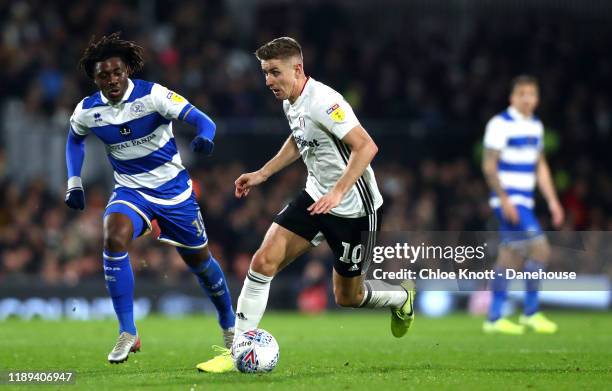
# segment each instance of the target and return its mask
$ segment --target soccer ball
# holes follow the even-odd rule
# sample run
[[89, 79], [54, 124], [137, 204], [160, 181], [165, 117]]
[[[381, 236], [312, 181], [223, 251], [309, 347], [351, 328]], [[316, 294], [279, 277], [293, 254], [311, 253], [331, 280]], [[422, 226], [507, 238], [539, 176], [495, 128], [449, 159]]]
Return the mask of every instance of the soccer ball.
[[273, 336], [265, 330], [259, 329], [255, 329], [244, 332], [234, 340], [231, 351], [235, 366], [239, 371], [245, 373], [268, 372], [272, 371], [277, 365], [279, 357], [279, 347], [277, 342]]

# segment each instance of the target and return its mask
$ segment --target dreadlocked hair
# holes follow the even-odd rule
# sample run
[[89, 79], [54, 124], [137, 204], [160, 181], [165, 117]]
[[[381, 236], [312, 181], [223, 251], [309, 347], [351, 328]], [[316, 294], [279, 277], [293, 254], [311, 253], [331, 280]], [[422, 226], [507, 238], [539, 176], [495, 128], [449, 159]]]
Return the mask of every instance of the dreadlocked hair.
[[139, 72], [144, 67], [143, 52], [143, 48], [134, 42], [121, 39], [119, 31], [103, 37], [96, 41], [93, 35], [79, 62], [79, 68], [83, 70], [89, 78], [94, 79], [94, 68], [96, 63], [107, 59], [111, 57], [118, 57], [122, 59], [126, 65], [130, 74]]

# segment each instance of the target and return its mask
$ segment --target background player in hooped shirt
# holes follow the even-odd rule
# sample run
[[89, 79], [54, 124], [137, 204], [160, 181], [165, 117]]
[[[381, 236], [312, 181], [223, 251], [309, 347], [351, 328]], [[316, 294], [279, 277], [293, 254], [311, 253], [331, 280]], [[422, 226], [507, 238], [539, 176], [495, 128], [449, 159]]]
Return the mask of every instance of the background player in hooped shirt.
[[115, 188], [104, 212], [104, 250], [103, 255], [105, 280], [119, 323], [119, 338], [108, 357], [110, 363], [119, 363], [127, 360], [129, 353], [139, 350], [140, 342], [133, 316], [133, 299], [134, 281], [128, 251], [131, 240], [151, 231], [151, 219], [157, 219], [161, 232], [159, 240], [175, 246], [217, 309], [219, 322], [227, 346], [232, 342], [235, 319], [229, 292], [222, 269], [209, 251], [202, 216], [194, 195], [190, 178], [181, 161], [172, 131], [171, 120], [180, 119], [196, 127], [197, 135], [191, 143], [192, 150], [208, 155], [212, 152], [215, 126], [211, 119], [179, 95], [155, 83], [128, 78], [143, 68], [143, 49], [132, 42], [120, 39], [116, 32], [97, 41], [92, 40], [80, 61], [80, 66], [94, 82], [100, 91], [82, 100], [77, 106], [71, 118], [66, 149], [68, 180], [66, 203], [70, 208], [82, 210], [86, 206], [80, 175], [84, 157], [84, 138], [92, 132], [105, 144], [109, 160], [114, 170]]
[[519, 270], [522, 265], [524, 271], [535, 272], [544, 269], [548, 261], [550, 250], [549, 245], [534, 214], [534, 190], [536, 183], [547, 202], [554, 226], [558, 228], [563, 223], [564, 213], [556, 193], [548, 164], [543, 153], [543, 124], [533, 115], [539, 100], [539, 90], [537, 81], [534, 77], [523, 75], [515, 78], [512, 83], [509, 108], [491, 119], [487, 125], [484, 140], [485, 151], [483, 161], [483, 171], [488, 184], [492, 191], [490, 205], [494, 210], [500, 224], [500, 235], [501, 243], [496, 267], [498, 272], [492, 283], [493, 296], [487, 320], [482, 327], [486, 333], [522, 334], [526, 327], [540, 333], [553, 333], [557, 331], [557, 325], [548, 319], [539, 311], [538, 300], [539, 280], [526, 280], [524, 312], [519, 319], [520, 325], [502, 317], [502, 308], [506, 299], [508, 282], [505, 278], [505, 269]]
[[[333, 286], [337, 304], [344, 307], [390, 308], [392, 315], [392, 333], [397, 337], [403, 336], [410, 326], [414, 317], [413, 309], [414, 287], [408, 280], [400, 287], [381, 282], [376, 290], [364, 277], [380, 225], [379, 209], [383, 202], [370, 163], [377, 152], [377, 147], [369, 135], [360, 124], [349, 105], [338, 92], [304, 74], [301, 46], [292, 38], [280, 37], [262, 46], [256, 52], [268, 87], [277, 99], [281, 101], [292, 132], [277, 154], [259, 170], [241, 175], [235, 182], [235, 195], [239, 198], [247, 196], [251, 188], [265, 181], [272, 175], [301, 157], [308, 171], [306, 187], [292, 202], [280, 211], [252, 259], [237, 305], [236, 334], [256, 328], [266, 308], [271, 281], [276, 273], [299, 256], [326, 239], [334, 254]], [[368, 237], [362, 240], [362, 233]]]

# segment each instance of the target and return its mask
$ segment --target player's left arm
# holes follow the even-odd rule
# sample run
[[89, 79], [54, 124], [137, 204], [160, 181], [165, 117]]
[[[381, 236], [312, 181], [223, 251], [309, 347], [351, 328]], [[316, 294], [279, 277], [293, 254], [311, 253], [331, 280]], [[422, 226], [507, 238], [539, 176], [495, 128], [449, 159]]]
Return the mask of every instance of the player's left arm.
[[564, 211], [559, 201], [554, 185], [548, 163], [543, 153], [541, 152], [538, 159], [536, 176], [539, 189], [543, 196], [547, 202], [552, 218], [553, 225], [558, 228], [563, 224], [564, 216]]
[[371, 162], [378, 151], [378, 147], [367, 132], [361, 125], [357, 125], [348, 132], [341, 140], [350, 147], [351, 152], [347, 166], [342, 175], [332, 189], [308, 208], [311, 214], [325, 214], [340, 204], [344, 196], [355, 183], [363, 174]]
[[214, 144], [213, 140], [216, 132], [216, 125], [210, 117], [192, 105], [190, 104], [183, 109], [184, 113], [179, 114], [179, 118], [181, 118], [187, 123], [197, 128], [197, 133], [191, 144], [191, 149], [195, 152], [201, 152], [207, 156], [211, 154], [214, 148]]
[[191, 149], [195, 152], [200, 152], [209, 155], [212, 153], [214, 146], [213, 140], [216, 132], [216, 126], [212, 119], [193, 105], [180, 95], [158, 84], [154, 84], [151, 91], [151, 95], [156, 109], [163, 117], [170, 119], [176, 119], [181, 120], [197, 128], [197, 133], [191, 144]]

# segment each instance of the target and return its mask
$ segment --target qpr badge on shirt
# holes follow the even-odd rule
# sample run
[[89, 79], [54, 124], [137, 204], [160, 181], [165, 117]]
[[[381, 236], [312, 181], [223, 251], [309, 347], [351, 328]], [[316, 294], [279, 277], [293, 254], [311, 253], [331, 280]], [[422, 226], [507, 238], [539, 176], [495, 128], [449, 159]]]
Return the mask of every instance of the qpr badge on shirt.
[[144, 104], [143, 103], [139, 101], [135, 101], [131, 106], [130, 110], [132, 114], [136, 115], [144, 112], [145, 108]]

